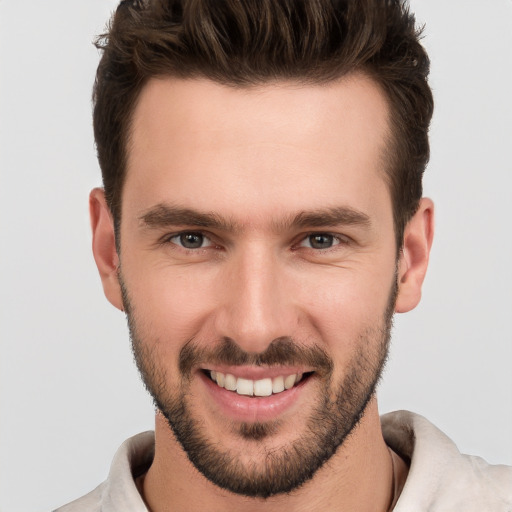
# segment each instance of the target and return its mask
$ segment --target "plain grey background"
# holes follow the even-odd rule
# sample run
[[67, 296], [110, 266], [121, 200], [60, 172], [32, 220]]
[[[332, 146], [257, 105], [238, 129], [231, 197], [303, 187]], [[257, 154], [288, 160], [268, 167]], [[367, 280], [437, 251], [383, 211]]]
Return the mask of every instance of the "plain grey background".
[[[124, 317], [104, 299], [91, 253], [87, 205], [88, 190], [101, 184], [91, 130], [90, 93], [99, 54], [91, 44], [117, 3], [113, 0], [58, 0], [38, 1], [0, 0], [0, 512], [48, 510], [88, 492], [106, 477], [113, 452], [126, 437], [153, 426], [153, 410], [132, 363]], [[391, 358], [380, 392], [381, 412], [403, 408], [424, 414], [455, 440], [462, 452], [482, 455], [492, 463], [512, 463], [512, 242], [511, 215], [512, 165], [512, 2], [508, 0], [412, 0], [418, 21], [427, 23], [424, 42], [432, 59], [431, 83], [437, 104], [431, 134], [432, 156], [425, 180], [425, 193], [437, 202], [437, 231], [422, 303], [415, 311], [396, 318]]]

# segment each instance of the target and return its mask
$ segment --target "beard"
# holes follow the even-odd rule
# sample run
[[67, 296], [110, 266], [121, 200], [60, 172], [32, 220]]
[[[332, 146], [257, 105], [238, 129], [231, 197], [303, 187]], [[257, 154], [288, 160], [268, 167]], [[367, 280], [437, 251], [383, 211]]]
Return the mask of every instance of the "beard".
[[[335, 453], [357, 426], [374, 394], [387, 360], [391, 334], [393, 313], [397, 294], [396, 279], [389, 296], [386, 310], [374, 326], [364, 328], [357, 339], [357, 350], [350, 360], [342, 377], [335, 383], [333, 378], [334, 362], [319, 345], [306, 346], [288, 337], [277, 338], [271, 342], [264, 353], [257, 354], [244, 352], [231, 338], [223, 338], [215, 344], [209, 343], [198, 344], [193, 340], [188, 340], [180, 350], [178, 364], [180, 382], [177, 387], [169, 383], [167, 370], [155, 348], [156, 344], [149, 343], [140, 336], [137, 319], [126, 288], [120, 276], [124, 307], [126, 312], [134, 357], [143, 381], [157, 408], [166, 419], [171, 430], [191, 462], [202, 475], [219, 487], [240, 495], [256, 498], [264, 498], [293, 491], [310, 479]], [[190, 383], [193, 369], [200, 367], [201, 363], [233, 365], [274, 366], [303, 365], [314, 370], [314, 376], [320, 388], [316, 394], [317, 399], [300, 435], [286, 445], [276, 449], [265, 445], [265, 439], [271, 439], [281, 426], [280, 420], [265, 422], [244, 422], [231, 425], [232, 433], [249, 443], [257, 443], [258, 460], [245, 465], [236, 451], [213, 441], [199, 413], [195, 415], [190, 402]]]

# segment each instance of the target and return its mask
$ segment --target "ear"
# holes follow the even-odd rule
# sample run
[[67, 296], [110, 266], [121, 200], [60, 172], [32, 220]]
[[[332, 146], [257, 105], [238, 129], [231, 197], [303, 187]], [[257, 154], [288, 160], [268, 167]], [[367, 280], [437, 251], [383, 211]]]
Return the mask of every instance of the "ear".
[[418, 210], [405, 227], [403, 246], [398, 263], [398, 294], [395, 308], [396, 312], [401, 313], [409, 311], [416, 307], [421, 298], [421, 289], [427, 270], [434, 231], [434, 204], [430, 199], [422, 197]]
[[91, 191], [89, 198], [89, 202], [90, 218], [92, 230], [92, 246], [94, 258], [101, 278], [105, 295], [111, 304], [123, 311], [123, 305], [121, 289], [118, 277], [119, 258], [116, 249], [113, 219], [105, 198], [104, 190], [100, 188], [96, 188]]

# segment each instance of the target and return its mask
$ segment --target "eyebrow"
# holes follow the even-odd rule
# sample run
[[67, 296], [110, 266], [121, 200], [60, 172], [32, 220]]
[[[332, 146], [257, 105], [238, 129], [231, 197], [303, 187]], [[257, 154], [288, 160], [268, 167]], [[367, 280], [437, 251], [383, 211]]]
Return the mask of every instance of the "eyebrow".
[[288, 226], [298, 228], [349, 225], [359, 226], [367, 228], [371, 227], [371, 221], [368, 215], [355, 209], [347, 207], [334, 207], [330, 208], [301, 212], [294, 216], [287, 222], [277, 224], [277, 227], [286, 227]]
[[[151, 228], [163, 228], [173, 226], [191, 226], [229, 232], [242, 232], [242, 226], [236, 222], [212, 212], [201, 212], [194, 209], [161, 203], [147, 210], [140, 215], [139, 219], [144, 226]], [[366, 228], [372, 227], [370, 217], [365, 213], [349, 207], [330, 207], [332, 208], [319, 209], [308, 211], [303, 211], [282, 220], [272, 222], [272, 229], [277, 232], [292, 229], [303, 228], [337, 226], [341, 225], [360, 226]]]
[[224, 231], [238, 231], [239, 227], [236, 223], [228, 220], [214, 213], [206, 212], [201, 212], [193, 209], [164, 204], [160, 204], [149, 209], [142, 214], [139, 218], [143, 225], [152, 228], [161, 228], [171, 226], [176, 226], [187, 225]]

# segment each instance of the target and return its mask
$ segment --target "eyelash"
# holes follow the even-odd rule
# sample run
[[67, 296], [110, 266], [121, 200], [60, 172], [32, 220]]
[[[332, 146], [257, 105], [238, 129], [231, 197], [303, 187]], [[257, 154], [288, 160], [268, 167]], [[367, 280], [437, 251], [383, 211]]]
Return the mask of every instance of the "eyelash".
[[[161, 245], [173, 244], [183, 250], [193, 252], [197, 252], [201, 250], [205, 250], [213, 246], [220, 247], [211, 239], [213, 238], [210, 234], [200, 231], [187, 230], [176, 233], [169, 234], [162, 238], [160, 242]], [[322, 231], [312, 232], [306, 234], [301, 237], [298, 243], [294, 243], [292, 249], [296, 250], [302, 247], [312, 250], [315, 252], [326, 252], [334, 249], [339, 246], [347, 245], [350, 243], [350, 239], [346, 236]], [[172, 240], [186, 235], [199, 236], [203, 237], [202, 243], [206, 240], [209, 242], [208, 245], [195, 248], [185, 247], [181, 244]], [[317, 248], [311, 247], [311, 238], [314, 237], [332, 237], [334, 243], [330, 246], [325, 248]], [[303, 245], [309, 241], [310, 245], [309, 246]]]
[[[169, 234], [162, 238], [160, 242], [161, 245], [165, 245], [170, 244], [174, 245], [184, 250], [194, 252], [198, 252], [199, 250], [203, 250], [216, 245], [213, 241], [211, 236], [205, 233], [200, 231], [187, 230], [176, 233]], [[186, 247], [172, 240], [186, 235], [197, 236], [203, 237], [203, 243], [206, 239], [209, 242], [208, 245], [195, 248], [190, 248]]]
[[[327, 232], [323, 232], [313, 232], [309, 233], [302, 238], [299, 242], [298, 247], [305, 247], [313, 250], [317, 252], [323, 251], [324, 252], [331, 250], [335, 250], [335, 248], [339, 246], [346, 245], [349, 243], [349, 239], [345, 236], [337, 234]], [[334, 243], [329, 247], [325, 248], [317, 248], [311, 247], [311, 245], [308, 246], [302, 245], [313, 237], [328, 237], [332, 238]]]

